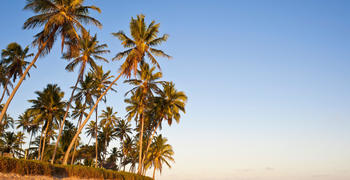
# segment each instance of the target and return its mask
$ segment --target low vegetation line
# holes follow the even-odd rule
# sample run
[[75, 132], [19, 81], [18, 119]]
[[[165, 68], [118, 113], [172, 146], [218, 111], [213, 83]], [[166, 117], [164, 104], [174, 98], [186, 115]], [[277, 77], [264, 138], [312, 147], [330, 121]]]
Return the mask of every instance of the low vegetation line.
[[65, 177], [90, 178], [99, 179], [105, 179], [128, 180], [151, 180], [151, 178], [131, 173], [125, 172], [120, 172], [116, 171], [90, 167], [85, 166], [73, 165], [66, 165], [68, 166], [53, 164], [55, 165], [51, 165], [50, 163], [38, 161], [30, 160], [16, 159], [12, 158], [0, 157], [0, 173], [14, 173], [22, 175], [40, 175], [44, 176], [64, 178]]

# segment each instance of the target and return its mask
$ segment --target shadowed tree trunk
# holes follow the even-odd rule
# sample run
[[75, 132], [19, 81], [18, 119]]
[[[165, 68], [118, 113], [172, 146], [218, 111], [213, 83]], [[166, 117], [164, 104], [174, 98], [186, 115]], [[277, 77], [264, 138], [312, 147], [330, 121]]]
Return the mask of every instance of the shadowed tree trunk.
[[45, 134], [43, 140], [43, 145], [41, 146], [43, 146], [40, 159], [42, 161], [44, 156], [44, 152], [46, 143], [47, 132], [49, 127], [50, 122], [49, 120], [45, 129], [45, 133], [43, 134]]
[[95, 130], [95, 153], [96, 151], [95, 160], [96, 160], [95, 167], [96, 169], [98, 166], [98, 138], [97, 140], [98, 136], [97, 132], [98, 124], [97, 126], [98, 122], [97, 123], [98, 119], [98, 113], [97, 115], [98, 111], [97, 113], [98, 109], [98, 106], [96, 106], [95, 113], [95, 118], [96, 122], [95, 127], [96, 125]]
[[139, 115], [142, 117], [140, 117], [141, 123], [140, 131], [139, 140], [139, 161], [138, 174], [141, 174], [142, 172], [142, 152], [143, 136], [143, 131], [144, 121], [143, 114]]

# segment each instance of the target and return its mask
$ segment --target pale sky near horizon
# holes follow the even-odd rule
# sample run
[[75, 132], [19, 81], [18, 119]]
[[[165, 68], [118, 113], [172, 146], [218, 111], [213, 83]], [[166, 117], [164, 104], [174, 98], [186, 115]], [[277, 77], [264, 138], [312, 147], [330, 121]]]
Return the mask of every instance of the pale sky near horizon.
[[[171, 169], [165, 168], [161, 176], [157, 174], [159, 180], [345, 180], [350, 180], [350, 27], [350, 1], [330, 0], [286, 0], [208, 1], [184, 0], [170, 1], [111, 1], [86, 0], [86, 4], [94, 4], [102, 9], [102, 14], [92, 14], [103, 23], [101, 30], [92, 27], [91, 32], [96, 33], [100, 42], [108, 44], [111, 53], [105, 56], [110, 59], [122, 49], [120, 42], [110, 34], [122, 30], [128, 33], [129, 19], [143, 12], [148, 23], [153, 20], [161, 23], [160, 32], [170, 34], [170, 39], [160, 47], [173, 56], [172, 60], [159, 59], [165, 80], [173, 80], [179, 90], [185, 91], [189, 98], [186, 109], [187, 113], [182, 116], [180, 124], [174, 124], [169, 128], [166, 124], [162, 132], [174, 149], [176, 162]], [[57, 43], [51, 54], [38, 60], [36, 69], [31, 70], [31, 78], [24, 82], [8, 111], [15, 118], [31, 105], [26, 100], [34, 98], [34, 91], [41, 90], [49, 83], [57, 83], [66, 93], [66, 99], [70, 93], [68, 89], [76, 79], [76, 73], [68, 73], [64, 69], [67, 62], [61, 59], [59, 47]], [[0, 48], [5, 48], [8, 43], [15, 41], [23, 45], [29, 45], [36, 31], [25, 31], [21, 29], [24, 20], [34, 14], [22, 10], [25, 0], [5, 0], [0, 8], [1, 21]], [[128, 87], [119, 82], [118, 93], [109, 94], [107, 105], [115, 107], [120, 117], [125, 115], [124, 94]], [[120, 65], [118, 61], [103, 66], [114, 74]]]

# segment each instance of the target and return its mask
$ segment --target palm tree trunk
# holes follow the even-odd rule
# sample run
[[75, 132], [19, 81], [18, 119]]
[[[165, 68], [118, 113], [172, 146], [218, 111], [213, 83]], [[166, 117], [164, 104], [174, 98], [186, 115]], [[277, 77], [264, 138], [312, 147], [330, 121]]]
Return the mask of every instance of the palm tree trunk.
[[73, 139], [68, 148], [65, 154], [65, 155], [64, 159], [63, 164], [66, 165], [68, 160], [69, 154], [69, 152], [73, 146], [75, 140], [77, 139], [83, 128], [86, 124], [91, 116], [93, 112], [96, 108], [99, 102], [106, 94], [112, 87], [121, 76], [122, 76], [123, 72], [122, 71], [108, 87], [100, 96], [95, 103], [95, 104], [82, 124], [79, 128]]
[[147, 147], [145, 151], [142, 159], [142, 163], [144, 163], [144, 161], [148, 152], [149, 148], [151, 144], [151, 142], [154, 136], [156, 131], [157, 131], [157, 129], [159, 126], [161, 122], [162, 121], [158, 121], [157, 125], [153, 131], [151, 136], [148, 140]]
[[52, 39], [58, 28], [55, 28], [50, 35], [50, 36], [42, 45], [38, 50], [38, 51], [31, 63], [28, 65], [23, 74], [19, 80], [15, 87], [11, 93], [5, 104], [5, 105], [2, 110], [0, 116], [0, 125], [2, 122], [2, 120], [7, 111], [8, 107], [17, 91], [21, 85], [26, 76], [31, 68], [35, 63], [39, 57], [49, 41], [52, 40]]
[[155, 177], [156, 167], [154, 167], [153, 174], [153, 180], [155, 180]]
[[29, 142], [28, 153], [28, 157], [30, 153], [30, 149], [32, 140], [33, 132], [31, 132], [30, 140]]
[[143, 129], [144, 123], [143, 112], [141, 115], [140, 121], [141, 120], [140, 134], [139, 137], [139, 161], [138, 174], [141, 174], [142, 172], [142, 153], [143, 137]]
[[97, 116], [98, 118], [97, 112], [98, 114], [97, 110], [98, 112], [98, 106], [96, 106], [95, 113], [95, 118], [96, 122], [95, 127], [95, 153], [96, 151], [95, 158], [96, 162], [95, 164], [95, 168], [97, 168], [98, 160], [98, 138], [97, 131], [98, 125], [96, 124], [98, 124], [97, 120], [98, 122]]
[[48, 121], [47, 125], [45, 129], [45, 135], [43, 141], [43, 148], [42, 149], [41, 156], [40, 160], [42, 161], [44, 156], [44, 152], [46, 144], [47, 131], [49, 127], [50, 121], [52, 120]]
[[[73, 165], [75, 155], [76, 151], [76, 147], [78, 143], [78, 138], [75, 142], [74, 149], [73, 148], [73, 153], [71, 161], [71, 165]], [[77, 127], [79, 127], [80, 126], [83, 115], [84, 114], [81, 114], [78, 121]], [[85, 102], [84, 105], [83, 107], [85, 107]]]
[[81, 68], [81, 70], [79, 74], [76, 82], [71, 94], [71, 96], [67, 105], [66, 111], [60, 126], [59, 134], [58, 135], [55, 146], [53, 154], [51, 161], [51, 164], [55, 163], [54, 162], [57, 149], [60, 138], [62, 134], [63, 129], [65, 121], [69, 112], [69, 111], [71, 104], [71, 103], [73, 99], [74, 93], [80, 80], [82, 77], [84, 68]]
[[9, 81], [9, 77], [6, 81], [6, 82], [4, 86], [4, 90], [1, 97], [0, 102], [1, 103], [4, 97], [7, 90], [8, 90], [7, 87]]
[[[41, 149], [42, 143], [43, 133], [41, 129], [41, 134], [39, 144], [38, 155], [37, 159], [38, 161], [41, 156]], [[43, 127], [42, 126], [42, 128], [43, 128]]]

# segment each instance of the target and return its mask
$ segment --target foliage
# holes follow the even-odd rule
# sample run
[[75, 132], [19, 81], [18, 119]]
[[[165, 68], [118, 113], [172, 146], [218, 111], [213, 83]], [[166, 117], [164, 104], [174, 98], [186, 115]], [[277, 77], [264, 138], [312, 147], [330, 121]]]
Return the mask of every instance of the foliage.
[[42, 175], [52, 177], [68, 177], [91, 178], [105, 179], [128, 180], [151, 180], [151, 178], [130, 173], [124, 172], [119, 172], [110, 170], [100, 169], [85, 166], [73, 165], [66, 166], [60, 165], [52, 165], [48, 163], [38, 161], [30, 160], [16, 159], [0, 157], [0, 172], [5, 173], [14, 173], [22, 175]]

